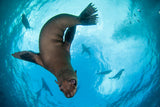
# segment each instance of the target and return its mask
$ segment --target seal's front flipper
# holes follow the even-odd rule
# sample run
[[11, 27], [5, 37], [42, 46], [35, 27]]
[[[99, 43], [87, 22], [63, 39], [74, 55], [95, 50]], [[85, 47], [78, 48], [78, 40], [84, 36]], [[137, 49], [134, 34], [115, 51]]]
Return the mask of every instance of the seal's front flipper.
[[76, 26], [75, 26], [68, 28], [68, 29], [65, 35], [65, 42], [67, 42], [71, 44], [74, 38], [74, 37], [76, 30]]
[[39, 55], [40, 54], [33, 53], [35, 52], [27, 51], [23, 51], [21, 52], [17, 52], [11, 55], [14, 56], [16, 58], [20, 59], [31, 62], [38, 64], [42, 66], [43, 66], [42, 60], [41, 59]]
[[76, 30], [76, 26], [72, 26], [74, 27], [69, 27], [67, 30], [66, 34], [65, 35], [65, 45], [68, 51], [69, 51], [72, 41], [73, 41]]

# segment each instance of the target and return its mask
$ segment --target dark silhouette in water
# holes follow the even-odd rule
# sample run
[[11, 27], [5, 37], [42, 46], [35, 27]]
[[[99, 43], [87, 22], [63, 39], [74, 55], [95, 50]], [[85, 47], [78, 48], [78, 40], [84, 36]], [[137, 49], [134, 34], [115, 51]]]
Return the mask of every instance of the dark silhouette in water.
[[90, 57], [91, 55], [91, 53], [89, 49], [91, 49], [83, 44], [82, 45], [82, 54], [86, 52]]
[[42, 79], [42, 87], [37, 93], [37, 97], [38, 99], [41, 94], [41, 91], [44, 89], [49, 92], [52, 97], [53, 95], [51, 91], [43, 78]]
[[5, 106], [6, 97], [5, 99], [5, 95], [1, 90], [0, 92], [0, 103], [1, 107], [3, 107], [4, 104]]
[[100, 75], [103, 74], [101, 75], [105, 74], [106, 75], [110, 73], [111, 72], [113, 71], [111, 70], [106, 70], [108, 71], [98, 72], [96, 73]]
[[111, 79], [119, 79], [122, 73], [125, 69], [121, 69], [115, 76], [108, 78]]
[[29, 24], [28, 20], [25, 14], [22, 14], [22, 22], [26, 29], [30, 29], [31, 28]]

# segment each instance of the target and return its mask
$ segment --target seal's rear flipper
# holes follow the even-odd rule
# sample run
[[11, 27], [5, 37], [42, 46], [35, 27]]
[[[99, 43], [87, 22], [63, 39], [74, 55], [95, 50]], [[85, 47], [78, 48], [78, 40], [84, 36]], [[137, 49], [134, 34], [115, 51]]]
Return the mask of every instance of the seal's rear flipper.
[[91, 2], [82, 12], [79, 16], [81, 24], [84, 25], [96, 25], [98, 16], [98, 14], [94, 14], [98, 11], [97, 10]]
[[35, 52], [27, 51], [23, 51], [21, 52], [17, 52], [11, 55], [14, 56], [16, 58], [17, 58], [27, 61], [35, 63], [40, 65], [43, 66], [43, 64], [39, 55], [40, 54], [33, 53]]

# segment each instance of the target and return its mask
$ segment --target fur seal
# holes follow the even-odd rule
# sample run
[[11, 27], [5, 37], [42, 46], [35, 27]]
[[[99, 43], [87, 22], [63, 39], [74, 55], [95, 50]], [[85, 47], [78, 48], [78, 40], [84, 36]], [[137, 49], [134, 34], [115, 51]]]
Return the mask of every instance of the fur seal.
[[125, 69], [121, 69], [115, 76], [111, 77], [108, 78], [111, 79], [119, 79], [123, 72], [124, 70], [125, 72]]
[[82, 54], [86, 52], [89, 56], [91, 56], [90, 47], [85, 46], [87, 45], [82, 44]]
[[45, 80], [42, 78], [42, 87], [37, 93], [36, 91], [37, 95], [37, 99], [40, 97], [41, 93], [41, 92], [43, 89], [49, 92], [52, 97], [53, 95]]
[[[67, 98], [73, 97], [75, 94], [77, 90], [77, 75], [73, 68], [71, 64], [70, 52], [70, 48], [72, 41], [73, 40], [76, 28], [76, 25], [96, 25], [97, 21], [97, 15], [99, 14], [96, 14], [97, 10], [91, 2], [82, 12], [79, 16], [75, 16], [70, 14], [60, 14], [53, 17], [45, 23], [41, 30], [39, 40], [39, 47], [40, 53], [36, 53], [31, 51], [27, 51], [17, 52], [11, 55], [17, 58], [21, 59], [35, 63], [43, 67], [49, 71], [53, 74], [54, 74], [57, 79], [56, 83], [58, 84], [60, 89], [64, 94]], [[66, 32], [64, 36], [65, 29], [68, 28], [67, 32]]]
[[25, 14], [22, 14], [22, 22], [26, 29], [30, 29], [31, 28], [27, 18]]
[[100, 74], [105, 75], [103, 74], [107, 75], [113, 71], [111, 70], [106, 70], [108, 71], [98, 72], [96, 73], [98, 74], [102, 75]]

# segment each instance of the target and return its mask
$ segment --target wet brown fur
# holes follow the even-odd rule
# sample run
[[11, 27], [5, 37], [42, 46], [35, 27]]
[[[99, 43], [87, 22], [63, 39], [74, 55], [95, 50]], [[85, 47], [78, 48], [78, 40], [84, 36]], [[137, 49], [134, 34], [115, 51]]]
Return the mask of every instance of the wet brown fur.
[[[43, 63], [43, 66], [56, 76], [58, 83], [60, 87], [61, 91], [63, 91], [65, 95], [69, 94], [70, 93], [65, 91], [69, 91], [72, 92], [71, 95], [72, 96], [75, 94], [77, 86], [72, 86], [68, 81], [72, 79], [75, 79], [77, 83], [77, 76], [73, 69], [71, 65], [70, 58], [70, 44], [66, 42], [63, 42], [63, 38], [64, 32], [67, 27], [70, 27], [76, 25], [80, 23], [78, 19], [78, 17], [72, 15], [62, 14], [61, 14], [50, 19], [44, 26], [41, 31], [40, 36], [39, 42], [40, 52], [40, 57]], [[68, 89], [70, 90], [67, 90]]]

